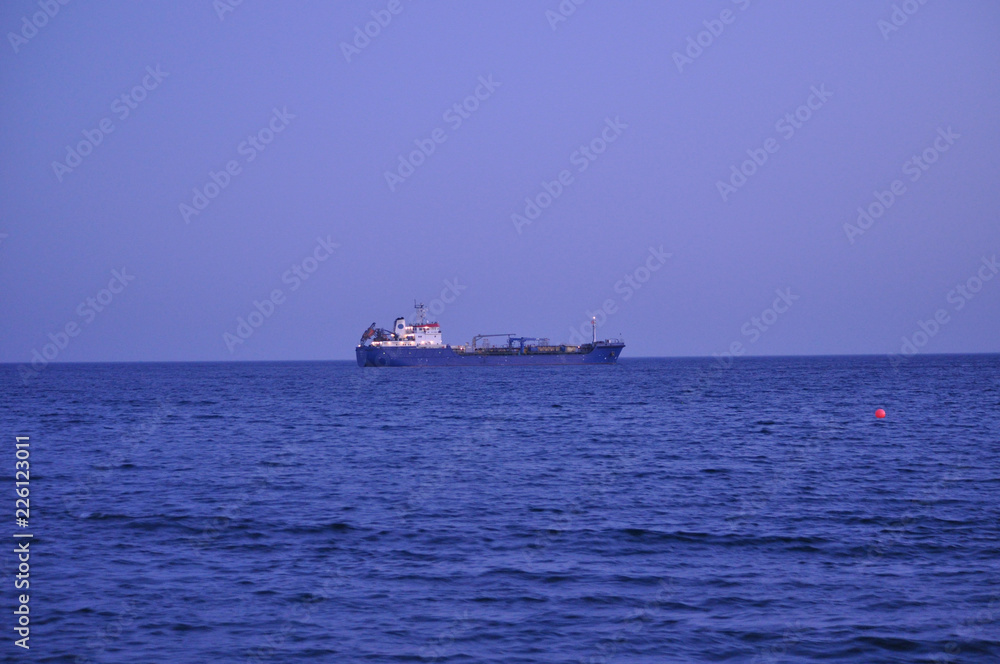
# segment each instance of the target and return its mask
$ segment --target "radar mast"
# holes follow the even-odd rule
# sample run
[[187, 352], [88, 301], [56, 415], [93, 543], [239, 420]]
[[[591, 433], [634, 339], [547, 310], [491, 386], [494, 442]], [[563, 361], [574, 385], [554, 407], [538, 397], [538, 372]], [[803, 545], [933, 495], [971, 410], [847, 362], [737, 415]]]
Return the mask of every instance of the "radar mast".
[[415, 324], [418, 325], [422, 325], [426, 323], [426, 306], [422, 303], [417, 303], [415, 299], [414, 304], [417, 320]]

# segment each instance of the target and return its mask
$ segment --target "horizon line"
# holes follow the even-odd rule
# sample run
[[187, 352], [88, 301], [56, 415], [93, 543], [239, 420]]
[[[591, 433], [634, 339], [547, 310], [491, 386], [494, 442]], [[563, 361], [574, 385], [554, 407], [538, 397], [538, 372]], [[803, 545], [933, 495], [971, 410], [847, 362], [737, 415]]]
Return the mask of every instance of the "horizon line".
[[[723, 357], [732, 360], [811, 358], [862, 358], [885, 357], [904, 357], [911, 359], [918, 357], [947, 357], [1000, 355], [1000, 351], [966, 351], [949, 353], [920, 353], [912, 355], [901, 355], [897, 353], [841, 353], [807, 354], [753, 355], [748, 356], [714, 355], [649, 355], [619, 358], [618, 362], [649, 359], [664, 360], [689, 360], [704, 359], [713, 361]], [[330, 363], [345, 362], [356, 364], [356, 359], [273, 359], [243, 360], [236, 359], [224, 360], [84, 360], [67, 362], [61, 361], [50, 361], [44, 366], [57, 365], [64, 366], [86, 364], [240, 364], [263, 363]], [[24, 365], [30, 366], [30, 362], [0, 362], [0, 366], [18, 367]]]

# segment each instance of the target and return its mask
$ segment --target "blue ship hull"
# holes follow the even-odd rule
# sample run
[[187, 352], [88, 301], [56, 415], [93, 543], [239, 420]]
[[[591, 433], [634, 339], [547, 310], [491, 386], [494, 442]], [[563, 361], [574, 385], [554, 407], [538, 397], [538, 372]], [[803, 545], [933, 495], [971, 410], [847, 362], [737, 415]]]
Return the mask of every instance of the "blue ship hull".
[[426, 367], [449, 366], [564, 366], [590, 364], [615, 364], [624, 346], [620, 343], [599, 342], [584, 352], [520, 352], [516, 349], [510, 350], [505, 349], [488, 352], [457, 352], [450, 347], [438, 348], [358, 346], [355, 350], [359, 367]]

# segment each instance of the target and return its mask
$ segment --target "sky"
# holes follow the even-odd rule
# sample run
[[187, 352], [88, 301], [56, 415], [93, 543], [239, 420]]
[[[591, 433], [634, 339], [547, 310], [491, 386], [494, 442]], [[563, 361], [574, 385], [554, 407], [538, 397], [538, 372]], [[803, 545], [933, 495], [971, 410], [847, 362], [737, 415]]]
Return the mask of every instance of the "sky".
[[373, 321], [386, 328], [420, 300], [442, 325], [445, 342], [459, 344], [482, 332], [580, 340], [596, 316], [601, 337], [623, 337], [626, 357], [1000, 352], [1000, 219], [1000, 39], [1000, 4], [985, 0], [796, 2], [792, 0], [452, 2], [401, 0], [325, 3], [201, 0], [163, 2], [10, 0], [0, 5], [0, 362], [39, 368], [49, 362], [321, 360], [351, 359], [361, 334]]

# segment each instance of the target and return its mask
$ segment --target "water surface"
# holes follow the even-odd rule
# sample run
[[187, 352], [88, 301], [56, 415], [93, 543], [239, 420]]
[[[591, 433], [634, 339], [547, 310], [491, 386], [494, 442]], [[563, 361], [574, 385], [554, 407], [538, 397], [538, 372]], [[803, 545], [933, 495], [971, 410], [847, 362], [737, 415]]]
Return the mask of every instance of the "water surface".
[[938, 356], [913, 358], [894, 373], [884, 358], [741, 359], [731, 368], [713, 368], [713, 361], [624, 359], [614, 367], [361, 369], [350, 363], [52, 365], [27, 387], [9, 365], [3, 373], [3, 434], [32, 436], [32, 660], [48, 662], [687, 662], [695, 661], [990, 662], [1000, 660], [1000, 356]]

